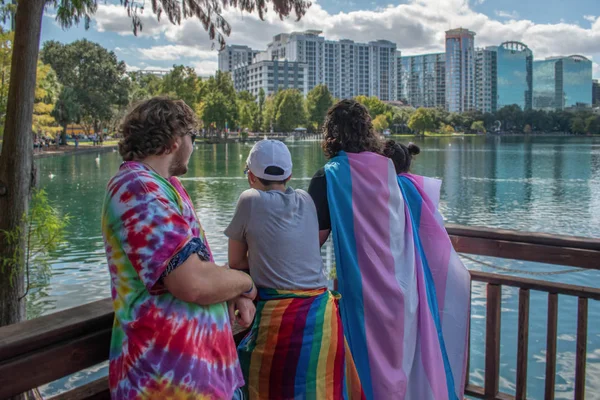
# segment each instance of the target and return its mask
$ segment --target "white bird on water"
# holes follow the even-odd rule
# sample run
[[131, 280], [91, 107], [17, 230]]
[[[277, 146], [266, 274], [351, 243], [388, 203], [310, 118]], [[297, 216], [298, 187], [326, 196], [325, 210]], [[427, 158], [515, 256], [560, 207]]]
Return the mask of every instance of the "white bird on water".
[[100, 158], [99, 153], [95, 159], [96, 163], [99, 164], [100, 162]]
[[52, 173], [50, 173], [49, 178], [52, 179], [53, 179], [55, 175]]

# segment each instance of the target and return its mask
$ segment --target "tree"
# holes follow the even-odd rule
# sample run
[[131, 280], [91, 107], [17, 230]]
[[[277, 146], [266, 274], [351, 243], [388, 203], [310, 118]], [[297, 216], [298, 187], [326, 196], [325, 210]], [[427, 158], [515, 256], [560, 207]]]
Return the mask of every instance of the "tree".
[[265, 93], [263, 88], [262, 87], [259, 89], [258, 100], [258, 108], [257, 115], [255, 119], [253, 127], [252, 126], [253, 131], [259, 131], [262, 129], [263, 125], [264, 112], [265, 104]]
[[243, 91], [238, 94], [237, 104], [238, 102], [239, 126], [242, 129], [251, 129], [256, 123], [256, 119], [258, 118], [259, 108], [256, 102], [254, 97], [249, 91]]
[[409, 122], [409, 126], [411, 130], [415, 131], [424, 135], [426, 131], [435, 129], [436, 125], [431, 112], [425, 108], [418, 108], [411, 116]]
[[387, 118], [384, 114], [379, 114], [373, 121], [373, 126], [375, 130], [379, 132], [383, 132], [384, 130], [388, 129], [389, 125]]
[[[224, 113], [225, 123], [222, 125], [218, 125], [220, 130], [224, 129], [226, 124], [229, 126], [234, 126], [238, 120], [238, 108], [235, 100], [237, 97], [233, 82], [229, 73], [217, 71], [215, 75], [207, 80], [203, 86], [202, 91], [205, 93], [200, 96], [207, 97], [217, 92], [223, 95], [225, 102], [221, 104], [224, 108]], [[214, 96], [213, 98], [213, 104], [214, 102]]]
[[321, 128], [328, 110], [332, 107], [334, 99], [326, 85], [321, 84], [314, 87], [307, 95], [306, 102], [308, 124], [313, 131], [318, 132]]
[[571, 131], [576, 134], [581, 134], [585, 133], [586, 129], [586, 123], [583, 118], [582, 119], [579, 115], [572, 120], [571, 125]]
[[3, 32], [0, 27], [0, 124], [4, 127], [4, 120], [6, 113], [9, 86], [10, 82], [10, 70], [12, 55], [12, 49], [14, 40], [14, 36], [13, 32]]
[[392, 123], [391, 124], [394, 128], [394, 132], [398, 134], [398, 129], [407, 126], [409, 121], [410, 117], [414, 111], [413, 109], [405, 108], [395, 109], [392, 119]]
[[202, 119], [205, 126], [211, 129], [223, 130], [228, 120], [229, 113], [228, 112], [231, 103], [235, 103], [226, 98], [224, 94], [218, 91], [214, 91], [209, 93], [203, 102]]
[[288, 89], [278, 93], [282, 98], [277, 109], [275, 123], [278, 131], [283, 132], [291, 132], [296, 128], [303, 125], [306, 121], [305, 114], [304, 99], [302, 94], [298, 90], [292, 89]]
[[471, 131], [474, 131], [478, 133], [486, 133], [486, 129], [483, 121], [479, 120], [481, 121], [474, 121], [471, 126]]
[[32, 132], [39, 134], [50, 134], [53, 136], [60, 131], [52, 114], [56, 102], [61, 89], [61, 85], [58, 81], [57, 76], [49, 65], [45, 65], [40, 61], [38, 64], [36, 82], [35, 100], [33, 113]]
[[[0, 209], [4, 210], [0, 215], [0, 257], [3, 267], [0, 271], [0, 327], [20, 321], [24, 314], [24, 302], [20, 299], [24, 285], [23, 273], [24, 257], [12, 258], [17, 253], [23, 253], [24, 243], [24, 216], [27, 211], [33, 184], [33, 141], [29, 131], [31, 127], [35, 92], [35, 81], [43, 13], [46, 6], [55, 6], [58, 23], [65, 29], [82, 21], [89, 27], [91, 19], [97, 8], [96, 0], [56, 0], [40, 1], [18, 1], [14, 20], [15, 35], [2, 150], [0, 154]], [[153, 4], [152, 11], [159, 16], [163, 15], [173, 24], [179, 24], [182, 18], [193, 17], [200, 19], [210, 38], [216, 38], [223, 49], [225, 42], [224, 37], [230, 35], [231, 27], [222, 16], [222, 8], [224, 4], [252, 13], [256, 11], [262, 20], [268, 2], [226, 2], [219, 0], [209, 2], [198, 0], [162, 0]], [[272, 9], [282, 18], [294, 11], [299, 20], [310, 5], [306, 0], [273, 0]], [[143, 27], [137, 11], [141, 4], [136, 1], [120, 0], [132, 17], [134, 34]], [[18, 236], [9, 243], [7, 236], [16, 232]]]
[[455, 133], [455, 130], [453, 126], [448, 124], [443, 124], [442, 131], [442, 133], [450, 135]]
[[369, 113], [374, 120], [378, 115], [386, 113], [387, 111], [391, 111], [391, 106], [389, 106], [384, 103], [378, 98], [374, 96], [369, 97], [365, 96], [358, 96], [354, 99], [358, 102], [362, 104], [368, 109]]
[[600, 134], [600, 117], [596, 116], [589, 116], [585, 121], [585, 125], [586, 125], [585, 129], [586, 133], [597, 135]]
[[497, 119], [501, 121], [503, 126], [505, 130], [520, 130], [524, 125], [523, 111], [521, 109], [518, 105], [514, 104], [512, 105], [506, 106], [497, 111], [496, 115]]
[[[113, 114], [115, 105], [122, 106], [128, 104], [128, 92], [130, 81], [126, 73], [126, 66], [124, 62], [118, 60], [114, 52], [109, 51], [100, 45], [83, 39], [66, 45], [53, 41], [45, 42], [40, 56], [44, 62], [52, 66], [65, 90], [70, 90], [70, 95], [78, 105], [81, 118], [85, 118], [92, 123], [95, 132], [100, 132], [101, 124], [110, 120]], [[66, 130], [63, 130], [63, 143], [66, 143]], [[69, 123], [77, 121], [62, 121]]]
[[129, 103], [136, 103], [140, 101], [145, 100], [163, 93], [163, 79], [160, 77], [153, 74], [146, 74], [139, 71], [128, 72], [131, 82], [129, 94]]
[[193, 109], [200, 98], [201, 81], [196, 74], [193, 68], [180, 65], [174, 65], [172, 70], [163, 77], [162, 82], [162, 93], [167, 94], [175, 98], [182, 100]]

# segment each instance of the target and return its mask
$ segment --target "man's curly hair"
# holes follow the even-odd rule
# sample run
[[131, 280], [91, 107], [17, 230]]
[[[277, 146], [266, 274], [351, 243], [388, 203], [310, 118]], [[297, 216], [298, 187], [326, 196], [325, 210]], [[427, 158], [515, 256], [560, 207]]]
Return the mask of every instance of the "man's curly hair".
[[174, 100], [164, 97], [155, 97], [136, 104], [130, 112], [124, 117], [119, 130], [122, 138], [119, 144], [119, 151], [124, 161], [142, 160], [149, 156], [166, 154], [173, 145], [177, 138], [185, 135], [197, 127], [197, 119], [192, 109], [181, 100]]
[[322, 145], [326, 158], [333, 158], [341, 151], [352, 153], [359, 153], [365, 151], [373, 152], [381, 154], [383, 150], [383, 146], [381, 141], [376, 135], [372, 125], [371, 117], [365, 106], [352, 99], [347, 99], [339, 102], [330, 108], [327, 113], [324, 124], [324, 137]]

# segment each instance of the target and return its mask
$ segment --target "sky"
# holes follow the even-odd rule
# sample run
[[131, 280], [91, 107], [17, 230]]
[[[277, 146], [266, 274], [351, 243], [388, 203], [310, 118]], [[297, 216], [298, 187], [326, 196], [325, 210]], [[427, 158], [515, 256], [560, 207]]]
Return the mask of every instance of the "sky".
[[[258, 16], [230, 8], [222, 13], [233, 30], [226, 43], [246, 45], [262, 51], [277, 33], [315, 29], [323, 31], [325, 38], [334, 40], [349, 39], [360, 42], [382, 39], [393, 41], [404, 56], [444, 51], [444, 33], [447, 29], [462, 27], [476, 32], [475, 47], [482, 47], [499, 44], [505, 41], [519, 41], [525, 43], [533, 52], [535, 59], [543, 59], [550, 56], [580, 54], [594, 60], [593, 78], [600, 78], [600, 8], [595, 0], [401, 0], [391, 4], [385, 0], [314, 0], [305, 16], [298, 22], [294, 16], [282, 20], [272, 11], [266, 13], [264, 22]], [[115, 52], [118, 58], [125, 61], [129, 70], [170, 69], [175, 63], [194, 67], [197, 73], [202, 76], [213, 74], [217, 68], [217, 52], [200, 22], [192, 18], [184, 20], [178, 25], [173, 25], [165, 17], [159, 21], [149, 8], [140, 14], [144, 29], [134, 37], [131, 19], [121, 4], [110, 0], [100, 3], [89, 30], [85, 30], [83, 25], [64, 30], [58, 26], [52, 8], [45, 11], [42, 28], [42, 41], [55, 40], [67, 43], [84, 38], [98, 43]]]

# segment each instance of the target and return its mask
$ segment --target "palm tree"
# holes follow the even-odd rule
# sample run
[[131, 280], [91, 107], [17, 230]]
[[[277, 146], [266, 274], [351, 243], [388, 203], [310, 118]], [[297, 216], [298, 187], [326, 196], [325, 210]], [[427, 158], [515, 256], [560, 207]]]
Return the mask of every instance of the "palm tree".
[[[23, 216], [27, 212], [30, 193], [34, 185], [33, 146], [31, 130], [37, 64], [43, 12], [46, 6], [55, 7], [57, 21], [64, 29], [83, 22], [87, 29], [97, 8], [97, 0], [18, 0], [14, 18], [15, 36], [11, 69], [11, 75], [2, 149], [0, 156], [0, 232], [0, 317], [0, 326], [18, 322], [24, 318], [24, 301], [18, 301], [23, 292], [23, 259], [24, 237]], [[225, 44], [225, 37], [230, 35], [231, 27], [222, 15], [223, 9], [229, 7], [252, 13], [256, 12], [262, 20], [269, 0], [150, 0], [151, 10], [159, 19], [164, 15], [172, 24], [179, 24], [185, 18], [197, 18], [203, 26], [211, 40], [216, 40], [222, 49]], [[310, 4], [307, 0], [270, 0], [271, 7], [282, 18], [294, 12], [298, 20], [304, 15]], [[143, 28], [139, 15], [144, 5], [140, 0], [120, 0], [132, 18], [134, 34]], [[10, 7], [2, 1], [0, 5], [0, 15]]]

